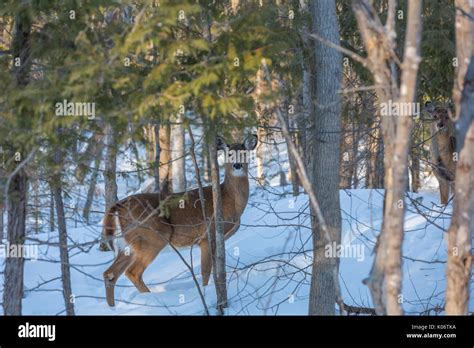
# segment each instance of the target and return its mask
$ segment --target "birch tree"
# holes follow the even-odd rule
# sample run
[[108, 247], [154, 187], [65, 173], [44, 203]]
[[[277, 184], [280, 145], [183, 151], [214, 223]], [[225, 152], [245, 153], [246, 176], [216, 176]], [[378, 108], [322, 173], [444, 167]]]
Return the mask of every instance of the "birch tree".
[[173, 125], [171, 127], [171, 153], [172, 189], [174, 193], [180, 192], [184, 192], [186, 189], [185, 154], [185, 139], [184, 116], [184, 112], [179, 111]]

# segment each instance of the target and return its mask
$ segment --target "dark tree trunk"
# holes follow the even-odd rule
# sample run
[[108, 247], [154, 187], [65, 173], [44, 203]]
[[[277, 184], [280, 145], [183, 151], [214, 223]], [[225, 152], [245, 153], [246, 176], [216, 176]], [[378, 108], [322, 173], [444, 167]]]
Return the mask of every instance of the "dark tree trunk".
[[[8, 198], [8, 223], [7, 227], [8, 233], [8, 241], [10, 245], [19, 248], [23, 246], [25, 240], [26, 232], [25, 228], [28, 182], [28, 177], [22, 168], [18, 173], [14, 175], [10, 183]], [[20, 254], [20, 257], [9, 257], [5, 259], [4, 283], [3, 298], [3, 305], [4, 315], [22, 315], [22, 301], [24, 290], [23, 276], [24, 270], [24, 259]]]
[[224, 233], [222, 223], [222, 204], [219, 171], [217, 159], [216, 134], [213, 126], [209, 143], [209, 147], [211, 171], [211, 176], [213, 197], [214, 217], [215, 248], [215, 255], [216, 264], [214, 265], [216, 278], [215, 281], [217, 297], [217, 311], [222, 315], [227, 305], [226, 273], [225, 266], [225, 248]]
[[49, 224], [50, 230], [52, 233], [55, 229], [55, 206], [53, 193], [51, 192], [49, 199], [50, 199], [50, 204], [49, 209], [50, 207], [49, 216]]
[[[24, 169], [20, 168], [15, 174], [11, 176], [7, 194], [8, 228], [8, 243], [21, 247], [24, 243], [26, 232], [26, 213], [28, 182], [28, 177]], [[14, 66], [12, 71], [18, 86], [23, 87], [29, 83], [29, 72], [31, 64], [30, 55], [31, 20], [28, 12], [23, 10], [16, 15], [12, 42], [12, 48], [13, 56], [20, 61], [20, 66]], [[9, 257], [5, 259], [3, 302], [4, 315], [21, 315], [22, 309], [22, 301], [24, 290], [23, 286], [24, 264], [24, 259], [21, 254], [20, 257]], [[27, 118], [28, 115], [20, 114], [17, 118]], [[25, 151], [21, 147], [19, 151]]]

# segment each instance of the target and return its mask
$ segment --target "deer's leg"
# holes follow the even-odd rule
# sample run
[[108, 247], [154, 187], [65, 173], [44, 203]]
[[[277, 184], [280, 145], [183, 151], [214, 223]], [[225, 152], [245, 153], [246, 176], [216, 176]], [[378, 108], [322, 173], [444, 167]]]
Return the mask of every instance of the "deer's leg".
[[207, 286], [208, 284], [212, 268], [212, 260], [210, 252], [210, 248], [209, 241], [207, 240], [202, 240], [199, 244], [201, 252], [201, 266], [202, 284], [203, 286]]
[[149, 265], [156, 257], [159, 253], [167, 244], [164, 240], [157, 240], [152, 243], [148, 243], [144, 241], [134, 246], [134, 258], [132, 263], [126, 271], [126, 275], [135, 286], [139, 292], [150, 292], [149, 288], [145, 284], [142, 277], [145, 270]]
[[441, 204], [445, 205], [448, 203], [449, 197], [449, 185], [450, 185], [447, 181], [443, 180], [440, 180], [439, 182], [440, 196]]
[[107, 302], [109, 306], [115, 306], [114, 291], [115, 285], [119, 277], [120, 277], [130, 264], [132, 259], [130, 255], [127, 255], [123, 252], [119, 252], [114, 262], [103, 274], [104, 281], [106, 290], [106, 296]]

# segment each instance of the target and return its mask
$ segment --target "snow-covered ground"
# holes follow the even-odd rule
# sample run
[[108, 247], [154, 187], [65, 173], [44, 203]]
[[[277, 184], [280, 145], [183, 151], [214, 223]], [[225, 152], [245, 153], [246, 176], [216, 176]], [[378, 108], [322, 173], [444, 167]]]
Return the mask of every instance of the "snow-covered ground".
[[[311, 266], [312, 244], [309, 225], [308, 200], [304, 194], [294, 197], [279, 186], [278, 174], [264, 187], [259, 187], [251, 176], [251, 194], [248, 206], [242, 217], [240, 230], [226, 242], [229, 307], [227, 313], [233, 315], [307, 315]], [[140, 294], [124, 275], [118, 282], [116, 289], [116, 308], [111, 308], [106, 304], [102, 273], [113, 261], [113, 252], [99, 252], [98, 246], [101, 230], [101, 214], [95, 214], [92, 225], [87, 225], [76, 217], [69, 220], [70, 258], [75, 309], [78, 315], [106, 314], [160, 315], [175, 314], [200, 315], [204, 313], [203, 306], [190, 272], [175, 251], [167, 247], [145, 272], [144, 279], [152, 293]], [[410, 194], [407, 204], [403, 253], [403, 307], [407, 314], [436, 314], [433, 308], [442, 307], [444, 302], [446, 255], [445, 229], [449, 226], [451, 206], [444, 208], [437, 206], [439, 199], [438, 193], [428, 185], [428, 190], [418, 194]], [[343, 225], [342, 230], [343, 253], [340, 264], [340, 281], [344, 302], [349, 305], [372, 307], [369, 290], [361, 281], [368, 276], [373, 259], [374, 242], [381, 227], [383, 190], [340, 190]], [[25, 268], [25, 297], [23, 301], [23, 315], [48, 315], [65, 314], [60, 276], [59, 249], [54, 243], [58, 241], [57, 232], [44, 232], [30, 235], [27, 244], [36, 244], [41, 241], [50, 243], [39, 245], [37, 260], [27, 260]], [[188, 263], [192, 262], [195, 275], [200, 282], [200, 248], [179, 250]], [[138, 189], [136, 181], [119, 175], [120, 198]], [[213, 314], [216, 300], [213, 280], [204, 290], [206, 303]], [[74, 187], [66, 201], [71, 207], [83, 198], [85, 187]], [[287, 164], [277, 159], [271, 172], [287, 171]], [[103, 211], [103, 202], [100, 190], [93, 210]], [[125, 157], [120, 159], [120, 170], [134, 169]], [[474, 311], [474, 301], [471, 296], [470, 310]], [[189, 170], [189, 181], [192, 185], [192, 174]]]
[[[311, 264], [311, 241], [306, 197], [281, 196], [263, 189], [255, 189], [242, 219], [242, 228], [226, 243], [229, 303], [228, 314], [290, 314], [303, 315], [307, 312]], [[113, 253], [99, 251], [96, 244], [86, 244], [99, 238], [100, 225], [69, 227], [70, 239], [82, 246], [70, 249], [73, 286], [76, 314], [203, 314], [203, 305], [188, 269], [172, 249], [165, 249], [145, 272], [144, 278], [152, 292], [148, 294], [139, 294], [125, 276], [120, 279], [116, 291], [117, 304], [115, 308], [108, 307], [105, 301], [102, 273], [112, 261]], [[449, 225], [448, 211], [436, 213], [428, 211], [438, 199], [436, 194], [425, 193], [412, 196], [422, 214], [418, 213], [412, 203], [408, 207], [405, 223], [406, 230], [404, 243], [403, 286], [404, 308], [407, 313], [419, 313], [443, 304], [445, 281], [446, 244], [443, 231], [434, 224], [445, 228]], [[368, 275], [373, 258], [372, 249], [381, 221], [382, 192], [375, 190], [348, 190], [341, 192], [344, 255], [341, 259], [341, 288], [345, 303], [358, 306], [371, 306], [370, 295], [362, 280]], [[61, 314], [64, 308], [60, 279], [59, 251], [57, 247], [44, 245], [39, 247], [38, 261], [27, 261], [25, 269], [25, 287], [26, 293], [23, 305], [23, 314]], [[215, 304], [215, 293], [212, 281], [204, 291], [207, 305], [212, 310]], [[199, 248], [194, 248], [192, 254], [195, 274], [200, 281], [200, 267]], [[57, 240], [56, 233], [43, 233], [33, 236], [40, 240], [53, 242]], [[179, 250], [190, 263], [190, 248]]]

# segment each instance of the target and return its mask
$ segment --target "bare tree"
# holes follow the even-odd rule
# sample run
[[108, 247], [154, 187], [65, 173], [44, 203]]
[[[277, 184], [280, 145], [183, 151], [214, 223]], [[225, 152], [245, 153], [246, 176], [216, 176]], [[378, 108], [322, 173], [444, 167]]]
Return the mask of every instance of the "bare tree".
[[[58, 224], [60, 260], [61, 264], [61, 276], [63, 297], [66, 309], [66, 315], [75, 315], [72, 292], [69, 260], [68, 245], [67, 228], [62, 195], [62, 188], [60, 170], [59, 168], [56, 173], [53, 174], [51, 183], [50, 184], [55, 201]], [[54, 163], [60, 167], [62, 154], [60, 150], [56, 148], [54, 155]]]
[[[339, 244], [341, 239], [341, 222], [339, 192], [339, 165], [341, 118], [341, 108], [339, 92], [342, 76], [342, 54], [337, 50], [317, 41], [314, 48], [316, 77], [314, 83], [316, 109], [314, 114], [308, 116], [313, 118], [312, 146], [308, 146], [305, 153], [315, 193], [319, 197], [322, 213], [332, 242]], [[312, 218], [313, 248], [313, 261], [309, 305], [309, 315], [335, 315], [335, 310], [337, 287], [333, 274], [337, 274], [338, 262], [334, 259], [325, 256], [325, 248], [327, 241], [316, 218]], [[312, 1], [311, 11], [313, 32], [320, 37], [335, 44], [339, 44], [339, 30], [336, 12], [336, 4], [335, 0]]]
[[456, 0], [456, 43], [458, 64], [453, 92], [453, 98], [456, 108], [456, 152], [460, 155], [456, 166], [455, 195], [452, 219], [448, 232], [448, 263], [446, 273], [447, 280], [445, 314], [464, 315], [468, 314], [469, 289], [472, 267], [472, 241], [474, 226], [474, 181], [474, 49], [473, 41], [474, 37], [474, 4], [467, 0]]
[[454, 118], [455, 122], [459, 118], [461, 110], [460, 111], [461, 98], [464, 86], [464, 80], [467, 72], [471, 57], [474, 51], [474, 45], [473, 41], [474, 37], [474, 5], [472, 1], [468, 0], [455, 0], [456, 16], [455, 22], [456, 34], [456, 67], [455, 82], [453, 88], [453, 100], [456, 107], [456, 114]]
[[[376, 248], [376, 256], [369, 276], [365, 281], [371, 292], [377, 314], [391, 314], [399, 315], [403, 313], [401, 305], [401, 283], [402, 279], [401, 264], [401, 251], [403, 239], [404, 210], [404, 197], [407, 184], [407, 165], [411, 134], [413, 114], [408, 113], [413, 109], [404, 107], [399, 114], [393, 114], [390, 110], [389, 114], [381, 117], [381, 126], [384, 143], [384, 165], [385, 169], [384, 184], [385, 189], [383, 222]], [[371, 2], [366, 0], [355, 0], [353, 6], [361, 34], [367, 53], [367, 61], [364, 62], [374, 77], [379, 106], [400, 105], [412, 105], [414, 101], [417, 75], [419, 62], [419, 45], [421, 34], [421, 20], [422, 1], [410, 0], [408, 4], [408, 14], [403, 63], [399, 62], [395, 52], [396, 44], [395, 20], [396, 0], [390, 0], [386, 25], [383, 26]], [[398, 64], [401, 69], [401, 81], [398, 85], [397, 69], [393, 68]]]
[[468, 315], [469, 293], [469, 287], [472, 269], [472, 239], [474, 227], [474, 133], [474, 59], [472, 59], [465, 77], [465, 85], [461, 100], [459, 123], [469, 124], [466, 132], [462, 132], [460, 140], [460, 157], [456, 167], [455, 198], [451, 224], [448, 233], [448, 263], [446, 271], [447, 282], [445, 314]]

